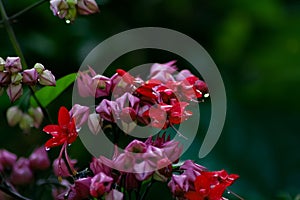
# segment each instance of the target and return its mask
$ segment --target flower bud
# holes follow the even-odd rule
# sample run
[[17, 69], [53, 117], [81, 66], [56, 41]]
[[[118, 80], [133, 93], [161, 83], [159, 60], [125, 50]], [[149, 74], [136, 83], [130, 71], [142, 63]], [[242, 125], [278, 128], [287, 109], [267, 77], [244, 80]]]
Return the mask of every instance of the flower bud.
[[15, 73], [11, 75], [11, 83], [15, 85], [16, 85], [20, 84], [23, 78], [21, 73]]
[[33, 118], [34, 122], [34, 124], [33, 124], [35, 128], [39, 128], [39, 127], [41, 124], [43, 120], [44, 115], [43, 114], [42, 109], [39, 107], [35, 108], [31, 107], [28, 110], [28, 114]]
[[31, 169], [36, 170], [44, 170], [50, 167], [50, 161], [48, 157], [47, 153], [44, 147], [40, 147], [36, 149], [35, 149], [33, 153], [31, 154], [29, 158], [30, 164]]
[[7, 57], [5, 65], [6, 70], [12, 73], [15, 73], [21, 71], [22, 69], [21, 61], [19, 57]]
[[38, 80], [38, 73], [36, 69], [34, 68], [30, 69], [28, 69], [23, 71], [23, 83], [28, 85], [32, 86], [36, 84]]
[[44, 70], [40, 75], [39, 73], [39, 80], [38, 80], [41, 85], [51, 86], [55, 86], [56, 85], [55, 76], [51, 73], [52, 72], [48, 70]]
[[14, 154], [4, 149], [0, 150], [0, 165], [4, 168], [11, 168], [15, 163], [17, 159], [17, 156]]
[[20, 129], [23, 130], [24, 133], [29, 133], [29, 132], [31, 128], [32, 127], [33, 127], [34, 120], [33, 119], [31, 116], [25, 113], [26, 114], [23, 114], [19, 124]]
[[[58, 159], [55, 159], [52, 166], [53, 168], [54, 174], [59, 177], [67, 177], [72, 175], [70, 173], [67, 166], [66, 165], [65, 161], [62, 159], [56, 158]], [[77, 160], [72, 159], [70, 164], [73, 169], [74, 166], [77, 162]]]
[[97, 3], [96, 4], [95, 0], [78, 0], [77, 6], [78, 12], [79, 14], [83, 15], [87, 15], [92, 14], [100, 11], [99, 10]]
[[5, 61], [1, 56], [0, 58], [0, 72], [4, 71], [5, 65]]
[[18, 107], [19, 106], [13, 106], [11, 107], [7, 110], [7, 111], [6, 115], [8, 123], [10, 126], [14, 126], [18, 123], [19, 123], [22, 117], [23, 113]]
[[25, 158], [19, 158], [15, 165], [13, 167], [10, 179], [13, 184], [16, 185], [23, 185], [27, 184], [31, 182], [33, 178], [33, 174], [29, 166], [29, 160]]
[[88, 178], [80, 178], [76, 180], [75, 181], [75, 185], [76, 193], [78, 197], [78, 199], [87, 199], [90, 195], [90, 191], [91, 177], [86, 177]]
[[7, 86], [11, 81], [11, 76], [9, 72], [0, 72], [0, 86]]
[[34, 65], [34, 69], [38, 72], [36, 73], [41, 74], [45, 69], [43, 65], [39, 63], [37, 63]]
[[7, 90], [7, 95], [8, 95], [11, 102], [15, 102], [23, 93], [23, 91], [22, 84], [15, 85], [11, 84], [10, 84], [7, 89], [6, 92]]
[[101, 125], [102, 121], [101, 122], [99, 114], [95, 113], [93, 113], [89, 115], [88, 120], [88, 126], [90, 130], [93, 134], [97, 134], [100, 130], [101, 129]]
[[52, 10], [53, 14], [53, 15], [57, 16], [62, 19], [67, 15], [69, 7], [68, 3], [64, 0], [51, 0], [50, 3], [50, 9]]
[[78, 104], [75, 104], [72, 108], [69, 113], [72, 118], [75, 118], [76, 126], [77, 129], [81, 127], [88, 119], [89, 115], [89, 107], [85, 106], [82, 106]]

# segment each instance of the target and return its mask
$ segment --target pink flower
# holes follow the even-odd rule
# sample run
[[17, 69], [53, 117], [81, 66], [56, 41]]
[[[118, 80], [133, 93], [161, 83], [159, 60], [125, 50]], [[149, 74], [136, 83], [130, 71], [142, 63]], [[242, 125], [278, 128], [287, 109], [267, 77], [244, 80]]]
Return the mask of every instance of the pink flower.
[[5, 72], [1, 71], [0, 74], [0, 86], [6, 86], [11, 83], [11, 74], [9, 72]]
[[161, 145], [161, 147], [160, 147], [168, 159], [173, 163], [177, 162], [181, 155], [183, 148], [183, 146], [178, 142], [174, 140], [170, 140]]
[[50, 9], [52, 10], [53, 14], [53, 15], [57, 16], [62, 19], [65, 18], [65, 17], [68, 13], [69, 6], [66, 0], [51, 0], [50, 3]]
[[110, 101], [106, 99], [105, 99], [101, 101], [101, 102], [96, 108], [97, 113], [99, 113], [100, 117], [110, 122], [114, 122], [116, 121], [115, 116], [117, 112], [118, 108], [118, 104], [114, 101]]
[[[111, 175], [111, 168], [108, 166], [112, 166], [112, 161], [102, 156], [98, 158], [93, 158], [92, 162], [90, 164], [90, 168], [94, 174], [97, 174], [101, 172], [104, 173], [109, 176]], [[107, 164], [109, 165], [106, 165]]]
[[30, 164], [31, 169], [38, 170], [44, 170], [50, 167], [50, 161], [44, 147], [40, 147], [36, 149], [35, 149], [33, 153], [31, 154], [29, 158]]
[[90, 193], [91, 177], [85, 177], [87, 178], [82, 178], [75, 180], [75, 186], [76, 194], [79, 198], [80, 199], [84, 199], [88, 198]]
[[168, 81], [173, 81], [175, 80], [172, 74], [177, 70], [177, 69], [176, 65], [174, 65], [176, 61], [170, 61], [170, 62], [163, 64], [156, 63], [152, 65], [150, 72], [150, 79], [154, 79], [162, 81], [164, 83]]
[[78, 73], [77, 80], [77, 84], [79, 95], [82, 97], [87, 97], [91, 96], [94, 97], [96, 93], [96, 88], [98, 87], [98, 83], [92, 79], [94, 78], [92, 77], [96, 76], [96, 72], [91, 68], [89, 66], [89, 71], [87, 72], [83, 72], [79, 71]]
[[96, 198], [99, 197], [100, 197], [111, 190], [111, 186], [113, 182], [113, 178], [112, 178], [101, 172], [100, 172], [91, 179], [90, 192], [91, 195]]
[[71, 118], [74, 118], [76, 123], [76, 128], [78, 129], [88, 120], [89, 112], [89, 107], [85, 106], [82, 106], [78, 104], [75, 104], [69, 112]]
[[33, 179], [33, 174], [30, 168], [30, 163], [28, 159], [23, 158], [19, 158], [17, 162], [14, 165], [12, 169], [12, 172], [10, 178], [11, 182], [15, 185], [22, 185], [30, 183]]
[[186, 193], [189, 189], [189, 184], [186, 175], [177, 175], [173, 174], [171, 179], [169, 183], [168, 182], [168, 187], [169, 187], [173, 195], [179, 199], [184, 199], [185, 192]]
[[115, 189], [111, 190], [105, 197], [105, 200], [123, 200], [123, 193]]
[[110, 94], [111, 88], [111, 80], [108, 78], [102, 75], [97, 75], [92, 78], [93, 82], [92, 86], [93, 85], [95, 85], [97, 86], [96, 89], [95, 97], [97, 98], [105, 96], [108, 96]]

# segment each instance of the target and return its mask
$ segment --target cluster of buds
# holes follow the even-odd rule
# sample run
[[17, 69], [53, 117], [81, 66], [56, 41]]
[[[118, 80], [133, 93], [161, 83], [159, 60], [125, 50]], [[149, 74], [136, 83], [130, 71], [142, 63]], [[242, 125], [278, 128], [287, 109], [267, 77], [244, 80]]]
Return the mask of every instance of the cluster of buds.
[[26, 111], [28, 112], [24, 112], [17, 106], [11, 106], [7, 111], [6, 115], [8, 123], [10, 126], [14, 126], [18, 124], [19, 124], [19, 126], [24, 133], [28, 133], [32, 127], [39, 128], [43, 120], [43, 113], [40, 107], [35, 107], [37, 108], [31, 107]]
[[17, 158], [18, 157], [14, 154], [4, 149], [0, 149], [0, 172], [4, 174], [8, 177], [9, 182], [15, 187], [24, 185], [32, 183], [34, 179], [35, 172], [40, 171], [47, 170], [50, 166], [50, 161], [48, 157], [47, 153], [43, 147], [38, 147], [40, 148], [35, 149], [28, 158], [23, 157]]
[[35, 85], [38, 81], [42, 85], [55, 86], [56, 83], [54, 75], [50, 71], [45, 69], [43, 65], [38, 63], [31, 69], [27, 69], [22, 71], [21, 61], [19, 57], [7, 57], [6, 60], [0, 57], [0, 95], [2, 95], [5, 88], [11, 102], [13, 102], [20, 98], [23, 93], [23, 84], [31, 86]]
[[81, 15], [88, 15], [93, 14], [99, 12], [99, 9], [97, 4], [95, 0], [51, 0], [50, 3], [50, 8], [55, 16], [57, 16], [62, 19], [65, 19], [67, 23], [73, 22], [75, 19], [77, 15], [77, 13]]

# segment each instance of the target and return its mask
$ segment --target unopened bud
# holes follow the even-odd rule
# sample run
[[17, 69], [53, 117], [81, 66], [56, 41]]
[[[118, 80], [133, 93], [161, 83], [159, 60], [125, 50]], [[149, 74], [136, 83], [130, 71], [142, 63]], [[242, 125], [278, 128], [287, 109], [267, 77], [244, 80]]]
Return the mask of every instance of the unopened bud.
[[20, 121], [19, 126], [23, 131], [24, 133], [28, 133], [30, 130], [32, 126], [33, 128], [34, 121], [32, 117], [25, 113], [25, 115], [24, 113]]
[[30, 163], [30, 167], [35, 170], [44, 170], [50, 167], [50, 161], [48, 157], [47, 153], [44, 147], [40, 147], [40, 148], [35, 149], [33, 153], [30, 155], [29, 159]]
[[36, 69], [34, 68], [30, 69], [28, 69], [23, 71], [23, 83], [28, 85], [32, 86], [36, 84], [38, 80], [38, 73]]
[[10, 178], [11, 182], [15, 185], [23, 185], [27, 184], [31, 182], [33, 178], [33, 174], [29, 166], [29, 160], [25, 158], [19, 158], [19, 159], [13, 167], [12, 173]]
[[41, 124], [43, 120], [44, 115], [43, 114], [42, 109], [39, 107], [35, 108], [31, 107], [28, 110], [28, 114], [33, 118], [34, 122], [34, 126], [35, 128], [39, 128], [39, 127]]
[[36, 73], [41, 74], [45, 69], [43, 65], [39, 63], [37, 63], [34, 65], [34, 69], [38, 72]]
[[19, 57], [7, 57], [5, 65], [6, 70], [12, 73], [14, 73], [18, 72], [22, 70], [22, 67], [21, 62]]
[[15, 84], [10, 84], [7, 88], [7, 95], [8, 95], [11, 102], [15, 102], [23, 93], [22, 84], [14, 85]]
[[95, 0], [78, 0], [78, 4], [77, 5], [78, 9], [78, 13], [82, 15], [87, 15], [99, 12], [99, 9], [97, 4]]
[[0, 86], [7, 86], [11, 81], [11, 76], [9, 72], [0, 72]]
[[15, 73], [11, 75], [11, 83], [15, 85], [16, 85], [20, 84], [23, 78], [21, 73]]
[[19, 106], [14, 106], [10, 107], [7, 111], [6, 115], [8, 123], [10, 126], [14, 126], [18, 123], [19, 123], [21, 119], [23, 114], [21, 110], [17, 107]]
[[6, 61], [5, 63], [5, 61], [1, 56], [0, 59], [0, 72], [4, 71]]
[[56, 84], [55, 76], [51, 73], [52, 72], [48, 70], [44, 70], [40, 75], [39, 73], [39, 80], [38, 80], [41, 85], [51, 86], [55, 86]]

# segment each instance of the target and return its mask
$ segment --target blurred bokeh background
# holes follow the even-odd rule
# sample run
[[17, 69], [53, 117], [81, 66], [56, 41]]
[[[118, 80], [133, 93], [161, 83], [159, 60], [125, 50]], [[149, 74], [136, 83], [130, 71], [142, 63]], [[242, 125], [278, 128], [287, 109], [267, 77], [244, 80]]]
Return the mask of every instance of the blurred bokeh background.
[[[230, 189], [247, 199], [277, 199], [293, 197], [300, 193], [300, 102], [300, 0], [263, 0], [255, 2], [248, 0], [209, 1], [197, 0], [150, 0], [104, 0], [99, 2], [101, 13], [85, 17], [79, 16], [73, 24], [67, 24], [53, 15], [47, 2], [17, 18], [12, 25], [29, 66], [33, 66], [37, 62], [42, 63], [54, 73], [57, 78], [77, 71], [86, 55], [103, 40], [115, 34], [133, 28], [149, 26], [170, 28], [190, 36], [202, 45], [211, 56], [219, 68], [226, 88], [228, 105], [226, 123], [221, 137], [213, 151], [202, 160], [197, 157], [203, 135], [199, 134], [199, 138], [184, 156], [193, 159], [212, 170], [225, 169], [231, 173], [238, 173], [241, 177]], [[0, 99], [1, 118], [0, 123], [0, 148], [6, 148], [20, 155], [26, 156], [37, 146], [42, 144], [49, 138], [37, 130], [25, 136], [18, 127], [8, 127], [5, 117], [5, 111], [10, 104], [5, 94]], [[137, 51], [113, 63], [119, 67], [128, 67], [150, 62], [165, 62], [178, 57], [166, 52]], [[4, 58], [16, 55], [9, 40], [4, 27], [0, 24], [0, 56]], [[50, 113], [55, 120], [59, 106], [64, 105], [71, 108], [71, 87], [49, 106]], [[9, 16], [37, 1], [3, 0]], [[90, 158], [78, 140], [72, 149], [73, 156], [80, 160], [80, 165], [85, 166]], [[56, 150], [49, 152], [53, 157], [57, 156]], [[180, 68], [184, 68], [184, 61], [179, 61]]]

